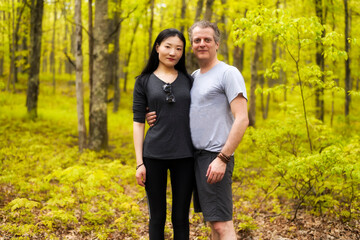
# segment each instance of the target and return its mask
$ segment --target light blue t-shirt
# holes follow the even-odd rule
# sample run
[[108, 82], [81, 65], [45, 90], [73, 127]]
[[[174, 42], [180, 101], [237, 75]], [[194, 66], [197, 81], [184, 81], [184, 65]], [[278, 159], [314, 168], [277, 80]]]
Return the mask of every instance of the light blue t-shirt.
[[223, 62], [219, 62], [212, 69], [202, 75], [199, 70], [193, 71], [194, 82], [191, 91], [190, 120], [190, 126], [192, 141], [195, 148], [215, 152], [220, 152], [226, 142], [234, 120], [230, 107], [230, 103], [240, 94], [247, 99], [245, 84], [244, 79], [238, 69]]

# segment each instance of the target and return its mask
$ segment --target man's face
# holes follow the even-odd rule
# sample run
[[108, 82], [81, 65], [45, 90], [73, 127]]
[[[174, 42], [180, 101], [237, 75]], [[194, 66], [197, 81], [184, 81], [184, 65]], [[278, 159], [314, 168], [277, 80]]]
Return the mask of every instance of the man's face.
[[193, 36], [192, 43], [192, 49], [196, 57], [199, 61], [210, 61], [214, 60], [217, 56], [217, 50], [219, 46], [219, 43], [216, 43], [214, 39], [214, 30], [211, 28], [204, 28], [196, 27], [193, 29], [192, 36]]

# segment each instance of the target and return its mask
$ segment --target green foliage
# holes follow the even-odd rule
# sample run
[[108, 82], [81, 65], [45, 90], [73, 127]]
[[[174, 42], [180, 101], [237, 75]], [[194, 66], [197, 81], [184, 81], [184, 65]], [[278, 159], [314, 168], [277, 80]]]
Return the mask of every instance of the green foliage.
[[256, 223], [255, 223], [253, 218], [247, 215], [240, 215], [240, 213], [237, 217], [238, 220], [240, 221], [236, 229], [238, 230], [236, 231], [249, 231], [254, 230], [258, 228]]
[[[0, 209], [2, 216], [7, 216], [5, 221], [0, 224], [0, 235], [8, 234], [26, 239], [39, 237], [45, 234], [47, 239], [56, 239], [62, 232], [72, 230], [85, 237], [91, 235], [99, 239], [106, 239], [111, 233], [116, 232], [123, 237], [138, 238], [138, 221], [144, 222], [147, 217], [138, 204], [137, 198], [143, 198], [144, 192], [139, 193], [132, 188], [136, 189], [134, 178], [135, 171], [133, 167], [135, 163], [132, 144], [131, 131], [128, 127], [131, 120], [131, 108], [125, 105], [119, 114], [109, 118], [109, 126], [120, 131], [112, 133], [113, 139], [109, 142], [117, 146], [113, 151], [96, 153], [91, 151], [78, 152], [76, 137], [76, 108], [72, 98], [47, 95], [43, 93], [42, 98], [47, 99], [39, 105], [40, 118], [35, 121], [28, 120], [25, 115], [24, 96], [7, 93], [0, 96], [1, 107], [0, 112], [5, 113], [0, 115], [0, 187], [1, 194], [0, 202], [4, 207]], [[56, 104], [61, 98], [62, 105]], [[130, 118], [124, 119], [124, 114]], [[54, 105], [61, 106], [54, 109]]]
[[[350, 138], [341, 139], [334, 130], [313, 120], [310, 121], [311, 135], [317, 137], [313, 139], [314, 147], [313, 154], [306, 147], [306, 135], [303, 125], [297, 119], [295, 114], [295, 118], [286, 118], [282, 121], [274, 120], [266, 122], [260, 129], [249, 128], [244, 143], [247, 147], [246, 163], [235, 170], [234, 176], [252, 184], [251, 188], [262, 190], [262, 201], [271, 201], [271, 199], [289, 199], [292, 203], [293, 208], [285, 211], [292, 211], [292, 219], [296, 218], [298, 210], [304, 208], [316, 215], [334, 215], [343, 221], [348, 221], [359, 218], [360, 189], [358, 188], [360, 181], [360, 167], [358, 163], [360, 159], [360, 150], [359, 135], [355, 134]], [[238, 153], [242, 159], [243, 154], [239, 148]], [[250, 196], [248, 200], [256, 198]], [[264, 203], [260, 202], [259, 208]]]

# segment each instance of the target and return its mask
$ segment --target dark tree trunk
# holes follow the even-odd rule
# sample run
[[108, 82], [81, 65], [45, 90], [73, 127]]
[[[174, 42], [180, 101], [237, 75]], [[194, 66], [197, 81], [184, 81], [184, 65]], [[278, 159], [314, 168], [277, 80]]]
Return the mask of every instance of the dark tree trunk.
[[154, 16], [154, 12], [155, 0], [150, 0], [149, 5], [150, 3], [150, 9], [151, 13], [150, 18], [150, 22], [148, 32], [149, 32], [148, 47], [148, 55], [150, 56], [152, 49], [152, 40], [153, 26]]
[[[88, 32], [89, 52], [89, 84], [90, 100], [93, 99], [92, 93], [93, 91], [93, 79], [94, 53], [94, 44], [93, 25], [93, 19], [92, 0], [88, 0]], [[92, 115], [91, 111], [92, 107], [92, 101], [90, 101], [89, 104], [89, 121], [93, 118]], [[89, 132], [93, 132], [91, 123], [89, 126]]]
[[[268, 117], [269, 108], [270, 102], [270, 98], [271, 94], [269, 93], [268, 92], [266, 99], [266, 103], [264, 107], [263, 108], [263, 119], [267, 119]], [[276, 60], [276, 57], [277, 41], [273, 41], [272, 44], [272, 56], [271, 61], [272, 65]], [[276, 83], [276, 80], [274, 79], [268, 79], [268, 86], [269, 88], [273, 87]]]
[[206, 8], [204, 18], [204, 20], [211, 21], [213, 12], [213, 6], [214, 0], [207, 0], [206, 4]]
[[56, 91], [56, 84], [55, 77], [56, 73], [55, 64], [56, 64], [55, 59], [55, 45], [56, 27], [56, 22], [57, 16], [56, 1], [54, 4], [54, 18], [53, 25], [52, 40], [51, 45], [50, 62], [50, 66], [52, 74], [53, 92], [54, 94]]
[[107, 45], [106, 41], [108, 37], [108, 0], [96, 0], [95, 5], [95, 19], [94, 36], [96, 40], [94, 46], [94, 65], [92, 93], [91, 106], [90, 113], [91, 111], [90, 128], [90, 137], [89, 148], [98, 151], [103, 149], [107, 149], [108, 145], [107, 116], [107, 92], [108, 82], [106, 78], [106, 71], [108, 62], [106, 54], [107, 52]]
[[[20, 47], [23, 52], [27, 52], [28, 50], [28, 42], [27, 42], [29, 34], [29, 29], [27, 24], [26, 27], [21, 28], [22, 34], [20, 41]], [[20, 57], [22, 62], [22, 63], [19, 67], [19, 72], [23, 73], [23, 74], [27, 72], [28, 70], [27, 66], [30, 64], [28, 64], [29, 60], [29, 54], [25, 54]], [[28, 6], [27, 0], [22, 0], [22, 1], [24, 5], [24, 12], [26, 13], [23, 13], [23, 21], [28, 22], [29, 22], [30, 13], [29, 15], [30, 8], [26, 7]]]
[[[188, 48], [189, 48], [186, 55], [186, 64], [188, 72], [191, 73], [196, 69], [200, 68], [199, 67], [198, 63], [194, 55], [191, 50], [191, 43], [190, 43]], [[200, 20], [203, 9], [203, 6], [204, 0], [198, 0], [197, 3], [196, 13], [195, 17], [194, 22], [196, 22]]]
[[237, 46], [236, 45], [233, 51], [233, 65], [238, 68], [241, 73], [243, 71], [244, 61], [244, 54], [245, 44], [241, 44], [243, 45], [241, 47]]
[[[14, 0], [12, 0], [12, 22], [11, 20], [12, 25], [12, 29], [11, 30], [9, 27], [9, 34], [11, 31], [12, 30], [13, 32], [11, 39], [11, 45], [9, 42], [9, 47], [11, 55], [10, 58], [10, 71], [8, 79], [7, 90], [10, 91], [10, 82], [13, 86], [13, 90], [15, 93], [15, 81], [17, 77], [17, 74], [15, 74], [15, 50], [16, 52], [15, 45], [15, 34], [16, 36], [15, 27], [15, 7]], [[9, 14], [9, 20], [10, 18], [10, 12]]]
[[[283, 101], [287, 101], [287, 90], [286, 86], [287, 82], [287, 77], [285, 72], [282, 67], [279, 72], [279, 82], [284, 85], [284, 90]], [[279, 50], [279, 58], [282, 59], [284, 57], [285, 59], [285, 56], [284, 56], [283, 56], [286, 51], [284, 50], [280, 47]]]
[[[228, 42], [227, 44], [228, 39], [228, 35], [226, 29], [227, 24], [226, 19], [226, 14], [227, 8], [226, 10], [224, 6], [223, 13], [221, 16], [221, 32], [222, 34], [220, 48], [220, 54], [224, 57], [223, 61], [227, 63], [229, 63], [229, 59]], [[225, 6], [226, 6], [226, 0], [221, 0], [222, 5]]]
[[348, 56], [347, 60], [345, 60], [345, 115], [347, 123], [349, 123], [349, 118], [348, 118], [350, 107], [351, 99], [351, 95], [348, 93], [351, 89], [351, 81], [350, 60], [350, 44], [348, 40], [348, 39], [350, 35], [349, 31], [350, 27], [349, 21], [348, 0], [344, 0], [345, 21], [345, 30], [344, 34], [345, 36], [345, 51], [347, 52]]
[[[245, 44], [242, 44], [242, 46], [235, 46], [234, 50], [233, 51], [233, 65], [238, 68], [241, 73], [243, 70], [244, 64], [244, 60]], [[245, 9], [244, 14], [244, 18], [246, 17], [247, 9]]]
[[[181, 19], [184, 20], [185, 20], [186, 16], [186, 1], [184, 0], [182, 0], [181, 11]], [[185, 26], [183, 22], [182, 22], [180, 28], [180, 30], [183, 34], [185, 30]]]
[[[130, 43], [130, 47], [126, 57], [125, 58], [125, 62], [124, 64], [126, 68], [127, 69], [128, 69], [129, 64], [132, 53], [132, 47], [134, 43], [135, 37], [136, 32], [140, 22], [140, 19], [137, 19], [134, 29], [134, 32], [131, 39]], [[126, 92], [127, 90], [128, 71], [128, 70], [127, 70], [124, 73], [124, 86], [123, 91]]]
[[196, 13], [194, 21], [196, 22], [199, 21], [202, 13], [204, 0], [198, 0], [197, 3]]
[[[114, 28], [110, 31], [112, 35], [112, 42], [114, 45], [114, 50], [110, 56], [111, 62], [109, 62], [109, 66], [111, 66], [110, 72], [111, 71], [112, 72], [111, 77], [114, 89], [113, 102], [113, 112], [117, 112], [119, 107], [120, 99], [120, 94], [121, 94], [119, 82], [119, 52], [120, 48], [119, 44], [119, 40], [121, 29], [120, 11], [115, 11], [113, 14], [113, 20], [114, 24], [112, 25], [116, 28]], [[112, 0], [114, 4], [120, 6], [121, 8], [121, 0]]]
[[39, 90], [39, 80], [40, 60], [41, 48], [42, 26], [42, 21], [44, 4], [43, 0], [31, 0], [31, 12], [30, 35], [30, 51], [29, 60], [30, 64], [28, 80], [27, 93], [27, 99], [26, 101], [27, 111], [31, 118], [37, 118], [37, 106]]
[[[20, 25], [23, 13], [26, 6], [24, 2], [23, 5], [17, 8], [17, 18], [15, 26], [13, 26], [13, 48], [12, 55], [13, 53], [12, 60], [13, 67], [12, 65], [13, 75], [13, 81], [12, 79], [14, 89], [15, 91], [15, 83], [19, 82], [18, 81], [18, 74], [19, 68], [17, 65], [18, 59], [19, 61], [19, 56], [16, 56], [19, 49], [19, 35]], [[15, 14], [15, 11], [13, 11], [13, 14]], [[13, 18], [15, 18], [15, 15], [13, 15]], [[13, 9], [14, 10], [15, 10], [14, 6]]]
[[[315, 93], [316, 114], [316, 118], [322, 121], [324, 121], [324, 91], [323, 87], [319, 86], [316, 86]], [[325, 59], [323, 54], [323, 47], [322, 43], [317, 42], [316, 45], [316, 62], [322, 72], [324, 72], [325, 66]], [[323, 0], [315, 0], [315, 5], [316, 15], [318, 18], [321, 24], [324, 25], [325, 21], [325, 17], [323, 12], [322, 1]], [[322, 73], [321, 80], [323, 83], [326, 79]], [[321, 37], [324, 38], [325, 36], [325, 30], [324, 30]]]
[[[69, 55], [68, 51], [69, 43], [69, 27], [68, 23], [65, 23], [65, 30], [64, 37], [63, 41], [65, 42], [65, 46], [63, 50], [67, 56], [68, 55]], [[72, 64], [68, 59], [66, 59], [64, 64], [65, 66], [65, 73], [68, 74], [72, 74], [74, 66]], [[65, 6], [62, 11], [64, 19], [65, 18], [67, 18], [67, 10]], [[72, 40], [70, 35], [70, 43], [71, 46], [73, 44]], [[70, 46], [70, 52], [72, 49], [72, 47]]]
[[260, 55], [261, 43], [261, 38], [258, 36], [256, 40], [255, 50], [251, 65], [251, 75], [250, 92], [250, 96], [249, 103], [250, 101], [249, 110], [249, 126], [251, 126], [255, 127], [256, 117], [256, 95], [255, 93], [256, 87], [258, 80], [258, 68], [257, 64], [259, 60]]

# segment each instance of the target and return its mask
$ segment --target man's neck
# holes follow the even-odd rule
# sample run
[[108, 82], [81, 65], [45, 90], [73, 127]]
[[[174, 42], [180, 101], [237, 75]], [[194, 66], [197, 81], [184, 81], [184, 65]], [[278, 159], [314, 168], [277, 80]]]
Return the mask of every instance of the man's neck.
[[205, 61], [203, 62], [199, 61], [200, 69], [200, 73], [204, 74], [205, 73], [212, 69], [214, 66], [220, 62], [217, 58], [212, 59], [214, 60], [209, 61]]

